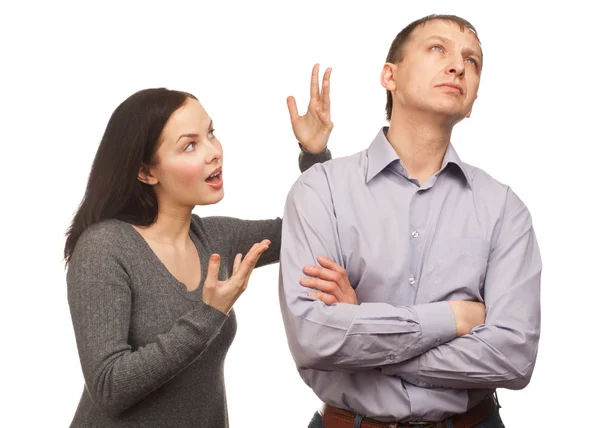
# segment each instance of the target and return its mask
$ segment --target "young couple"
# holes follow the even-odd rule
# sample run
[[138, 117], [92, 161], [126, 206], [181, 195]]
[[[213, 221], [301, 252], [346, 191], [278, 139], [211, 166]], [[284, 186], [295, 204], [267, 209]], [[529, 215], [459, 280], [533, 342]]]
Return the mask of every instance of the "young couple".
[[[280, 262], [280, 302], [289, 345], [301, 377], [325, 403], [309, 423], [291, 416], [285, 426], [335, 427], [502, 427], [495, 390], [499, 388], [521, 389], [528, 385], [536, 359], [540, 317], [539, 297], [541, 261], [529, 211], [512, 190], [476, 168], [461, 162], [450, 141], [453, 126], [470, 115], [477, 95], [483, 60], [478, 34], [470, 23], [453, 15], [431, 15], [409, 24], [394, 39], [379, 79], [387, 92], [387, 126], [379, 131], [368, 148], [352, 156], [332, 160], [326, 145], [331, 132], [329, 89], [331, 69], [325, 71], [320, 89], [318, 65], [312, 70], [310, 103], [306, 115], [299, 116], [293, 97], [287, 98], [293, 131], [300, 144], [300, 177], [289, 192], [282, 219], [251, 221], [225, 217], [201, 217], [191, 213], [195, 206], [218, 203], [223, 197], [223, 152], [209, 115], [194, 95], [165, 89], [148, 89], [135, 93], [118, 106], [109, 120], [92, 167], [85, 195], [68, 230], [65, 251], [69, 303], [85, 384], [71, 427], [228, 427], [228, 413], [223, 374], [224, 359], [237, 330], [233, 305], [246, 288], [253, 268]], [[248, 415], [247, 426], [276, 427], [282, 422]]]

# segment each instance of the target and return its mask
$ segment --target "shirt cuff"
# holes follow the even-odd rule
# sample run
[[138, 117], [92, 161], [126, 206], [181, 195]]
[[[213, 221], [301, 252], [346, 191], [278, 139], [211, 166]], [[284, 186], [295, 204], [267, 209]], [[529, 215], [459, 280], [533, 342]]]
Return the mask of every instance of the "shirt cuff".
[[444, 301], [414, 306], [421, 328], [421, 346], [420, 353], [423, 353], [432, 348], [436, 347], [453, 339], [456, 337], [456, 322], [451, 307], [447, 301]]

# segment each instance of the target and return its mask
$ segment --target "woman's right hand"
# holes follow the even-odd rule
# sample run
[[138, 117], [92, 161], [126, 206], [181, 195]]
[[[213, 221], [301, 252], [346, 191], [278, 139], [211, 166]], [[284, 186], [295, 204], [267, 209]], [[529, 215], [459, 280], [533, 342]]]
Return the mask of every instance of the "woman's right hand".
[[242, 261], [242, 254], [237, 254], [234, 261], [233, 272], [230, 278], [225, 281], [218, 281], [218, 275], [220, 264], [220, 256], [216, 254], [211, 255], [208, 265], [207, 276], [203, 288], [203, 302], [227, 314], [231, 309], [236, 301], [246, 288], [251, 274], [261, 254], [270, 246], [270, 240], [264, 240], [259, 243], [255, 243], [246, 255]]

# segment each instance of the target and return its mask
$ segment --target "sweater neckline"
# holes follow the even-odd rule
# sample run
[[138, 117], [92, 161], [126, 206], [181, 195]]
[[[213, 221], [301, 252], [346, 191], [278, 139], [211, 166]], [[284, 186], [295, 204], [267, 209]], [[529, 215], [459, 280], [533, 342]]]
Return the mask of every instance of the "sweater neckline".
[[125, 229], [139, 245], [147, 258], [153, 261], [162, 278], [183, 297], [189, 300], [198, 301], [202, 301], [202, 292], [205, 279], [206, 273], [208, 267], [207, 260], [203, 246], [193, 232], [192, 223], [190, 226], [189, 235], [198, 252], [201, 266], [201, 275], [200, 282], [194, 290], [188, 290], [187, 286], [176, 278], [168, 269], [152, 249], [144, 237], [136, 230], [132, 224], [123, 221]]

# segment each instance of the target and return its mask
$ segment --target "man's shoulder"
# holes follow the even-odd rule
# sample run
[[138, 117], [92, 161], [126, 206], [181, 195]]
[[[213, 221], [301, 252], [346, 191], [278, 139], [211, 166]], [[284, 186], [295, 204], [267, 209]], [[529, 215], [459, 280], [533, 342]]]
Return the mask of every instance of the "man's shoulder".
[[484, 191], [487, 193], [501, 194], [506, 192], [509, 188], [508, 184], [502, 182], [483, 169], [467, 163], [463, 163], [464, 169], [469, 178], [474, 191]]
[[365, 170], [366, 160], [366, 150], [361, 151], [350, 155], [335, 158], [323, 163], [319, 163], [315, 164], [305, 171], [298, 177], [297, 182], [309, 183], [315, 181], [320, 181], [325, 180], [329, 181], [334, 180], [334, 181], [346, 179], [350, 176], [360, 175]]
[[525, 204], [516, 193], [510, 185], [496, 178], [481, 168], [469, 164], [463, 163], [465, 168], [465, 172], [469, 175], [472, 188], [475, 198], [489, 207], [495, 207], [499, 210], [503, 211], [507, 205], [513, 207], [520, 207], [520, 209], [527, 209]]
[[287, 197], [301, 201], [307, 200], [306, 198], [317, 196], [329, 200], [332, 196], [340, 191], [344, 191], [364, 181], [365, 174], [366, 150], [346, 156], [342, 156], [323, 163], [315, 164], [301, 174], [292, 185]]

